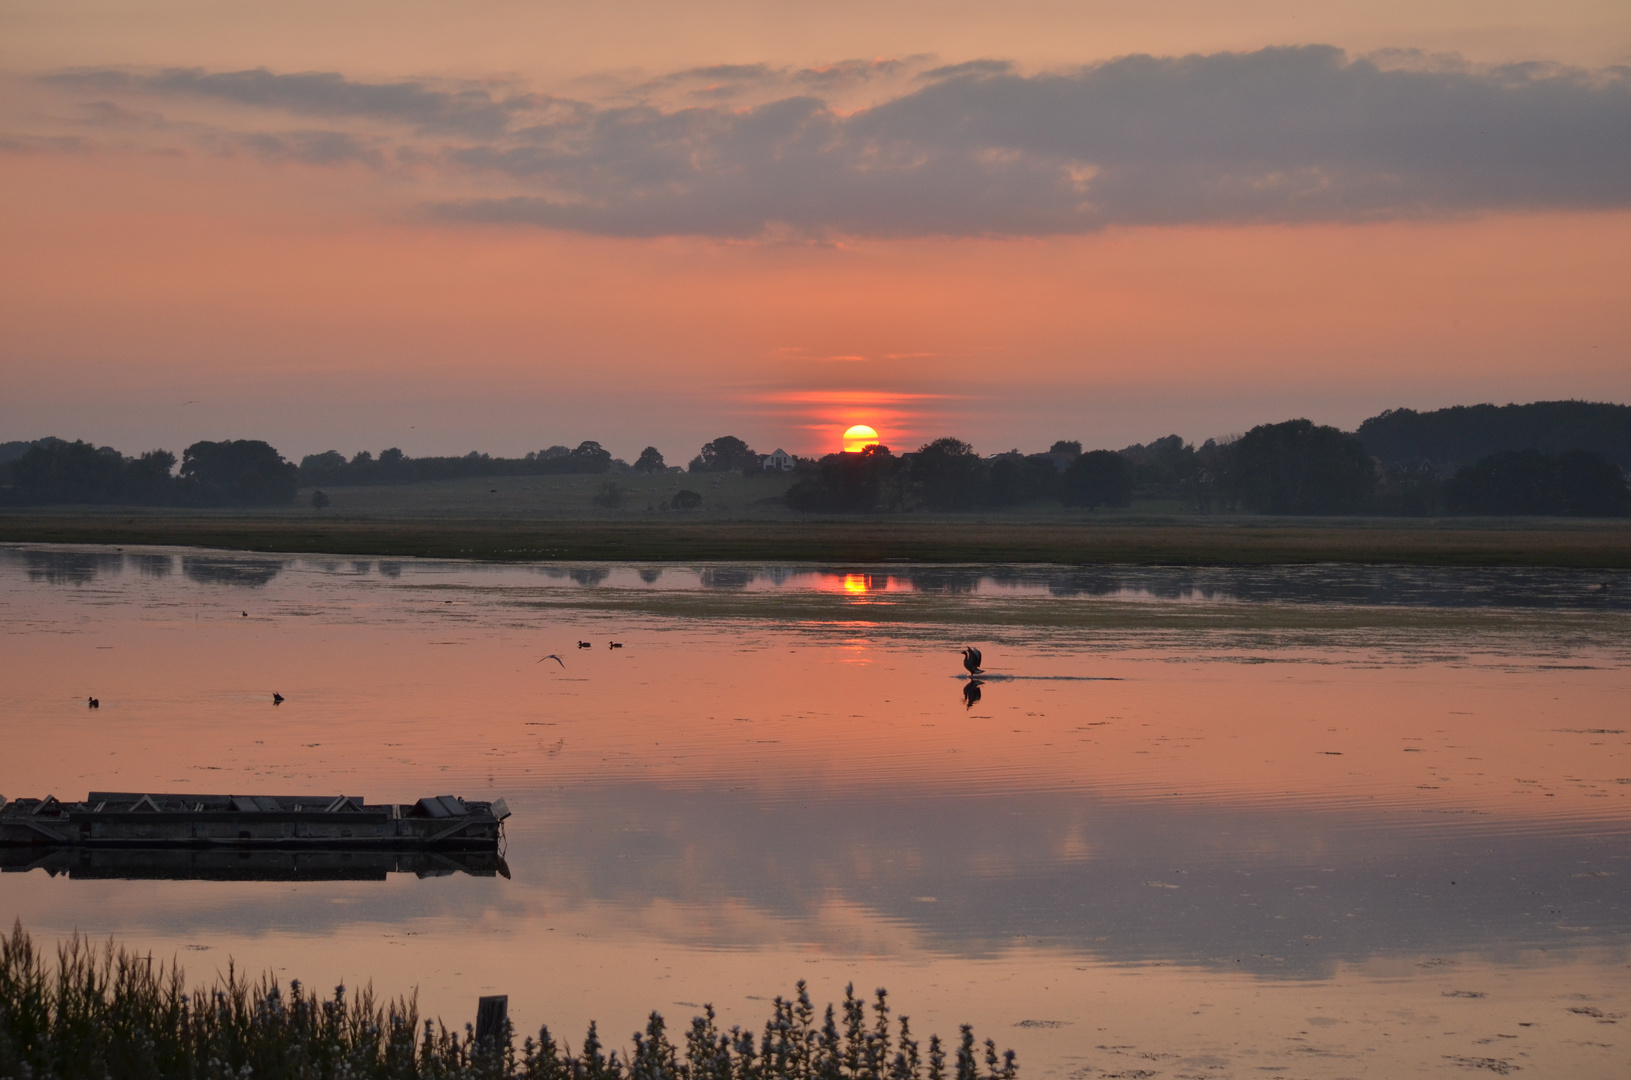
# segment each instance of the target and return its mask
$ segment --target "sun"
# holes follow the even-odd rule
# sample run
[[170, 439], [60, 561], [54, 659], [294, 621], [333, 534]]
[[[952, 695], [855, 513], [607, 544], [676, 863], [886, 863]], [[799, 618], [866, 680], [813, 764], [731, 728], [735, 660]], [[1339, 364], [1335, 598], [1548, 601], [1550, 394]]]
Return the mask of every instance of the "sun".
[[843, 451], [848, 452], [859, 452], [867, 446], [880, 442], [877, 431], [873, 427], [863, 424], [856, 424], [847, 429], [843, 435]]

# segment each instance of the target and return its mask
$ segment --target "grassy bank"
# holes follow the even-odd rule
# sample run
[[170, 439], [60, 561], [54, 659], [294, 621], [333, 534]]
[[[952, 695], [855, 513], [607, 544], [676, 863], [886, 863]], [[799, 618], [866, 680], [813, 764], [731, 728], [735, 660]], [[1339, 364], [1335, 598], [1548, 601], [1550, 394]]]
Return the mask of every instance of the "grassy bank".
[[576, 1054], [544, 1028], [516, 1046], [512, 1024], [478, 1042], [468, 1024], [462, 1037], [435, 1020], [421, 1024], [411, 997], [378, 1004], [370, 988], [350, 994], [341, 986], [327, 1000], [293, 982], [286, 991], [268, 976], [248, 982], [230, 966], [225, 980], [189, 989], [181, 968], [109, 944], [99, 949], [77, 936], [59, 947], [52, 965], [18, 924], [0, 943], [0, 1079], [118, 1080], [139, 1077], [184, 1080], [375, 1080], [906, 1080], [1015, 1080], [1012, 1052], [999, 1059], [990, 1039], [980, 1054], [966, 1024], [950, 1059], [937, 1036], [920, 1050], [905, 1016], [893, 1020], [882, 989], [870, 1009], [847, 990], [845, 1002], [819, 1020], [801, 981], [792, 1000], [776, 999], [761, 1036], [736, 1028], [720, 1031], [711, 1007], [692, 1021], [681, 1048], [670, 1041], [662, 1017], [654, 1012], [627, 1052], [606, 1051], [593, 1022]]
[[1623, 521], [1355, 519], [1335, 522], [1311, 520], [1104, 517], [1061, 520], [1010, 518], [927, 518], [772, 520], [643, 519], [559, 520], [427, 517], [349, 517], [309, 511], [253, 514], [158, 512], [11, 512], [0, 514], [0, 542], [193, 546], [252, 551], [392, 557], [419, 556], [489, 560], [804, 561], [842, 565], [881, 562], [1232, 565], [1338, 562], [1436, 565], [1631, 568], [1631, 524]]

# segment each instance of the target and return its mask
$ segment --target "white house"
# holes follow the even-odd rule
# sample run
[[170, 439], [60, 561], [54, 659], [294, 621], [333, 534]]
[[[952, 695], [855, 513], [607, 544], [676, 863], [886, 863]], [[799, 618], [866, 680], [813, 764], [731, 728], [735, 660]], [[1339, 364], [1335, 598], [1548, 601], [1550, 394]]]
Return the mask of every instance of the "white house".
[[790, 471], [794, 465], [793, 457], [780, 448], [762, 458], [762, 466], [765, 471]]

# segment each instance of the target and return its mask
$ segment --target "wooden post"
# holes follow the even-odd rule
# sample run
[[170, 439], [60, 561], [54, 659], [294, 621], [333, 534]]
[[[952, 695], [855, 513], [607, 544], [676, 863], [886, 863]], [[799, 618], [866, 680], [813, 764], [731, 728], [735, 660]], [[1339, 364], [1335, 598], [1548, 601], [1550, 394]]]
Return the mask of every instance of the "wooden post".
[[478, 1009], [476, 1023], [476, 1040], [478, 1044], [495, 1044], [504, 1036], [507, 1017], [507, 995], [482, 996], [478, 1000]]

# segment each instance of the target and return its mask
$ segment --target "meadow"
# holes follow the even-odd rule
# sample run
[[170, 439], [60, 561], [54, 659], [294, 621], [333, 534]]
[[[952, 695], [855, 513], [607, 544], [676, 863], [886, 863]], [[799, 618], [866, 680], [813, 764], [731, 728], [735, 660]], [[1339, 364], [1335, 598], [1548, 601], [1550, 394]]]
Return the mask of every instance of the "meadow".
[[[1621, 520], [1521, 518], [1299, 518], [1195, 513], [1172, 501], [1137, 501], [1126, 510], [1081, 510], [1051, 504], [959, 514], [817, 515], [792, 512], [780, 499], [791, 481], [785, 475], [665, 474], [649, 477], [627, 474], [610, 479], [623, 493], [616, 509], [596, 503], [607, 477], [564, 475], [328, 489], [329, 506], [315, 511], [308, 489], [289, 507], [240, 511], [57, 507], [0, 512], [0, 542], [188, 545], [267, 552], [475, 558], [485, 560], [769, 560], [856, 563], [897, 561], [1229, 565], [1329, 562], [1600, 568], [1631, 568], [1631, 523]], [[680, 489], [704, 496], [695, 510], [669, 508]]]

